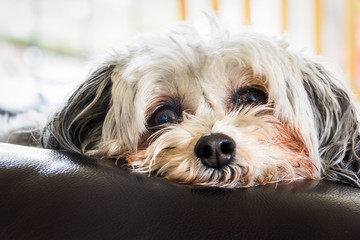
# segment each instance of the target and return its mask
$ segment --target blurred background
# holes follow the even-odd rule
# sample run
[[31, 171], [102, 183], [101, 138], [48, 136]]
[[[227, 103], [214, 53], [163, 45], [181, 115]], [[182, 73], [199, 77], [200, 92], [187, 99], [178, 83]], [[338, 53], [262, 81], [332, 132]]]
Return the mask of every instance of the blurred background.
[[327, 57], [330, 62], [340, 65], [348, 78], [355, 93], [360, 97], [360, 0], [162, 0], [0, 0], [0, 110], [8, 109], [19, 111], [30, 108], [37, 109], [44, 105], [51, 106], [58, 104], [81, 81], [85, 79], [89, 71], [111, 51], [129, 42], [136, 34], [152, 31], [162, 31], [179, 20], [188, 20], [201, 29], [207, 25], [203, 12], [215, 11], [223, 25], [233, 33], [244, 26], [253, 30], [270, 36], [284, 34], [296, 48]]

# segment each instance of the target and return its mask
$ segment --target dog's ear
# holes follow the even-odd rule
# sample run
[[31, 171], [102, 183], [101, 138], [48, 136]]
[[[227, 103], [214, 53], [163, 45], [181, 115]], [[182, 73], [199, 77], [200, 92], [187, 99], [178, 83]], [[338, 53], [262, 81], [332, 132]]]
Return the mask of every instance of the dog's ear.
[[44, 129], [41, 139], [42, 147], [54, 149], [65, 149], [74, 152], [83, 153], [95, 147], [101, 139], [103, 123], [105, 119], [111, 103], [111, 91], [112, 85], [111, 76], [115, 66], [110, 64], [101, 66], [91, 73], [88, 79], [77, 88], [67, 101], [48, 123]]
[[319, 140], [319, 153], [322, 159], [323, 165], [323, 170], [326, 178], [333, 180], [338, 180], [349, 183], [353, 185], [360, 186], [360, 146], [359, 123], [359, 118], [356, 106], [350, 94], [352, 92], [345, 86], [345, 82], [341, 82], [336, 78], [326, 71], [324, 67], [319, 64], [315, 64], [309, 68], [312, 70], [303, 73], [304, 79], [304, 86], [313, 107], [313, 113], [315, 117], [315, 123], [317, 130], [317, 136]]

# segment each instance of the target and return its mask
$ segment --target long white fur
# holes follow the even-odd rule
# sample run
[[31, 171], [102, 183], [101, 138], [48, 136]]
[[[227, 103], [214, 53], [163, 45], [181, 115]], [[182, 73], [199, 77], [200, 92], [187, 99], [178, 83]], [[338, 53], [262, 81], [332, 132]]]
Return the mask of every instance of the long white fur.
[[[90, 76], [45, 128], [42, 140], [45, 147], [66, 149], [90, 156], [119, 159], [124, 157], [135, 171], [155, 173], [175, 181], [193, 184], [239, 187], [307, 178], [319, 179], [324, 177], [334, 180], [349, 182], [360, 187], [358, 163], [358, 126], [359, 120], [358, 111], [351, 92], [344, 81], [338, 80], [313, 58], [291, 50], [285, 41], [249, 32], [232, 35], [218, 25], [217, 21], [212, 19], [210, 35], [204, 36], [187, 23], [174, 26], [168, 33], [142, 36], [112, 56]], [[206, 168], [194, 154], [194, 146], [199, 138], [212, 133], [222, 133], [231, 136], [236, 142], [236, 156], [233, 162], [221, 170]], [[178, 98], [184, 109], [181, 123], [166, 127], [144, 142], [148, 143], [145, 149], [140, 149], [140, 140], [149, 133], [147, 112], [151, 112], [158, 98]], [[255, 82], [268, 92], [269, 104], [251, 109], [229, 110], [230, 93]], [[293, 139], [296, 146], [287, 146], [283, 139]], [[85, 107], [87, 95], [89, 104]]]

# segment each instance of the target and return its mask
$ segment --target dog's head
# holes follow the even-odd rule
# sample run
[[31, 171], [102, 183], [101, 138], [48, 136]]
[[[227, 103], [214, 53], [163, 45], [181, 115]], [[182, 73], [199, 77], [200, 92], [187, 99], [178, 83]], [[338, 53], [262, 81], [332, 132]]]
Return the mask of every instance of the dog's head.
[[160, 175], [178, 182], [222, 186], [250, 186], [272, 182], [305, 178], [315, 179], [324, 176], [333, 179], [347, 180], [359, 184], [357, 169], [358, 116], [349, 92], [342, 82], [333, 77], [324, 67], [307, 56], [289, 50], [288, 45], [282, 41], [251, 33], [244, 33], [232, 36], [214, 24], [212, 33], [206, 38], [190, 27], [182, 26], [166, 34], [143, 37], [113, 56], [101, 66], [79, 87], [45, 128], [43, 142], [45, 147], [62, 148], [92, 156], [117, 159], [123, 158], [136, 170]]

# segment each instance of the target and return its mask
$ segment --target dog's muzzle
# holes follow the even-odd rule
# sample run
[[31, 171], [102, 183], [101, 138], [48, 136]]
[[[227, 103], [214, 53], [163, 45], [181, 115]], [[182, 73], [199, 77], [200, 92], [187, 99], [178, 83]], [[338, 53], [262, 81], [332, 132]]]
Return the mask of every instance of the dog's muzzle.
[[195, 146], [194, 150], [196, 157], [198, 157], [205, 166], [213, 168], [220, 169], [224, 166], [230, 163], [233, 158], [235, 147], [235, 143], [233, 139], [226, 135], [218, 133], [205, 136], [200, 138]]

